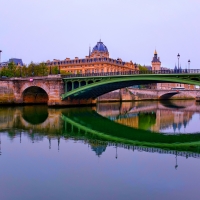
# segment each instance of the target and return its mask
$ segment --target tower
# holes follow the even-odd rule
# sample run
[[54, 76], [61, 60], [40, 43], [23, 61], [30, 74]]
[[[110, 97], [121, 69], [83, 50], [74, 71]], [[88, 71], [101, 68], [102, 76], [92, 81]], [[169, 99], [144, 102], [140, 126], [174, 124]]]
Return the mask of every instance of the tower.
[[89, 57], [90, 59], [91, 51], [91, 47], [89, 45]]
[[161, 63], [160, 59], [157, 55], [157, 51], [155, 50], [153, 59], [152, 60], [152, 70], [161, 70]]

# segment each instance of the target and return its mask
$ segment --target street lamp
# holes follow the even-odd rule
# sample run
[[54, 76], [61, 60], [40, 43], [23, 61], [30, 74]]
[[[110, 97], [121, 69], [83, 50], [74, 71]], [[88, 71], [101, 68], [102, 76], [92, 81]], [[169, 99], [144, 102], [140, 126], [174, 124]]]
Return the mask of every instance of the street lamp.
[[190, 72], [190, 62], [191, 62], [189, 58], [188, 63], [188, 69]]
[[58, 74], [60, 74], [60, 64], [59, 66], [59, 70]]
[[34, 76], [34, 65], [32, 65], [32, 76]]
[[22, 77], [22, 73], [21, 66], [20, 67], [20, 77]]
[[52, 74], [51, 65], [50, 63], [50, 67], [49, 74], [51, 75]]
[[177, 56], [178, 60], [178, 70], [179, 68], [179, 61], [180, 55], [179, 52]]
[[60, 74], [60, 63], [57, 64], [59, 64], [58, 69], [58, 74]]
[[2, 50], [0, 50], [0, 65], [1, 63], [1, 56]]

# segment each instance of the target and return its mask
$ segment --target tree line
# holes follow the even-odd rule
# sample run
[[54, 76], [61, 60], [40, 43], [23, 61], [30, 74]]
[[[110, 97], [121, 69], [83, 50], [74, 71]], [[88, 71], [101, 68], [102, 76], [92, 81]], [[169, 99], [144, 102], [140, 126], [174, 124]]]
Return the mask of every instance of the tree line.
[[[14, 62], [10, 62], [9, 64], [8, 62], [8, 66], [5, 66], [0, 69], [0, 76], [11, 77], [22, 77], [39, 76], [46, 76], [50, 74], [58, 74], [59, 72], [59, 67], [57, 66], [52, 66], [51, 68], [47, 66], [44, 62], [37, 64], [32, 62], [28, 65], [19, 66], [15, 65], [15, 63]], [[60, 72], [63, 74], [65, 74], [65, 72], [63, 71]]]

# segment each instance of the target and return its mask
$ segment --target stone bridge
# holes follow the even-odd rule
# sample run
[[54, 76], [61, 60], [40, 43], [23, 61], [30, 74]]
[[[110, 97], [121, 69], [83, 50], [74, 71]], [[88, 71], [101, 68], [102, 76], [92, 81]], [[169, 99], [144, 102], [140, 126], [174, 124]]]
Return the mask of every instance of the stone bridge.
[[61, 96], [64, 92], [64, 85], [62, 77], [59, 75], [53, 75], [44, 77], [22, 78], [14, 78], [6, 79], [8, 78], [0, 79], [0, 104], [47, 104], [50, 106], [55, 106], [60, 105], [58, 106], [66, 105], [87, 104], [91, 104], [95, 102], [95, 101], [90, 99], [84, 100], [61, 100]]
[[[137, 84], [140, 84], [158, 82], [177, 82], [200, 85], [200, 72], [194, 74], [131, 74], [113, 75], [107, 76], [99, 74], [94, 74], [82, 77], [78, 75], [72, 77], [68, 77], [59, 75], [50, 75], [45, 77], [19, 78], [0, 78], [0, 104], [33, 104], [45, 103], [50, 106], [54, 106], [86, 104], [95, 104], [98, 97], [108, 92]], [[181, 91], [181, 92], [165, 90], [138, 90], [128, 89], [128, 91], [121, 94], [121, 100], [146, 100], [171, 98], [173, 96], [181, 95], [181, 99], [185, 99], [188, 94], [191, 98], [195, 98], [196, 96], [200, 96], [200, 91], [196, 90], [192, 91]]]

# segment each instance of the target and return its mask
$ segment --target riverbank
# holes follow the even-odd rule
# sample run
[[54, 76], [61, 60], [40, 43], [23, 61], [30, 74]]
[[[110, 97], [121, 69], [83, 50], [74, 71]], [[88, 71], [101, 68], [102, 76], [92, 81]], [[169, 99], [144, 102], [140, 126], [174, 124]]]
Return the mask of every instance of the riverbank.
[[198, 95], [200, 94], [200, 90], [188, 90], [180, 91], [166, 90], [162, 90], [142, 89], [124, 88], [122, 89], [113, 91], [109, 93], [103, 95], [97, 98], [97, 102], [106, 102], [133, 101], [149, 101], [155, 100], [153, 101], [162, 100], [195, 100]]

